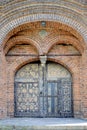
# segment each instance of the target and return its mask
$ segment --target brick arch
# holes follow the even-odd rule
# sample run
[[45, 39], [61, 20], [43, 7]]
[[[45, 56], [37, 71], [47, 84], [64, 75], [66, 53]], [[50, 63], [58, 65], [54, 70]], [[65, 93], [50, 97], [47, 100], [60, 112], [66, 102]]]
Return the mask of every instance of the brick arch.
[[[67, 62], [67, 59], [63, 58], [62, 61], [60, 57], [59, 59], [53, 58], [48, 58], [48, 61], [51, 61], [59, 64], [66, 68], [70, 73], [73, 79], [75, 71], [76, 68], [74, 67], [73, 69], [74, 64], [73, 63], [70, 67], [70, 63]], [[71, 62], [70, 60], [69, 62]]]
[[[8, 71], [10, 75], [10, 76], [15, 75], [15, 74], [20, 68], [28, 63], [34, 62], [35, 61], [39, 61], [40, 60], [39, 57], [35, 57], [33, 58], [29, 57], [25, 58], [26, 57], [22, 58], [19, 58], [17, 59], [9, 66]], [[61, 57], [57, 59], [56, 57], [54, 58], [50, 58], [48, 57], [47, 61], [52, 61], [56, 63], [60, 64], [66, 68], [68, 71], [69, 69], [69, 71], [73, 77], [76, 69], [76, 66], [73, 62], [72, 64], [72, 59], [70, 59], [72, 58], [68, 59], [64, 57]]]
[[6, 55], [9, 50], [10, 49], [14, 46], [16, 45], [14, 44], [20, 43], [18, 44], [25, 43], [30, 44], [34, 46], [39, 54], [41, 55], [42, 54], [42, 50], [38, 43], [37, 42], [33, 40], [28, 37], [24, 36], [17, 36], [13, 38], [8, 41], [6, 46], [4, 50], [4, 51]]
[[19, 66], [17, 63], [15, 66], [14, 70], [14, 74], [22, 67], [27, 64], [33, 62], [40, 60], [38, 58], [38, 57], [36, 58], [32, 58], [28, 60], [23, 60], [22, 63], [20, 58], [19, 62]]
[[50, 40], [47, 45], [46, 50], [44, 50], [47, 54], [55, 44], [62, 44], [62, 43], [74, 45], [73, 46], [82, 54], [84, 50], [84, 46], [83, 48], [82, 43], [79, 42], [81, 41], [79, 41], [75, 38], [70, 36], [62, 35], [58, 36], [57, 36]]
[[1, 28], [0, 33], [1, 34], [0, 37], [1, 44], [3, 45], [5, 41], [4, 40], [9, 32], [13, 29], [23, 24], [31, 22], [40, 21], [51, 21], [60, 22], [67, 25], [71, 27], [75, 30], [76, 30], [76, 32], [80, 34], [84, 40], [83, 39], [83, 44], [86, 44], [87, 39], [87, 35], [85, 34], [87, 34], [87, 30], [86, 29], [84, 25], [83, 27], [84, 22], [83, 24], [81, 23], [77, 20], [78, 21], [69, 18], [66, 16], [65, 16], [58, 14], [42, 14], [38, 13], [40, 14], [34, 14], [21, 17], [18, 18], [13, 20], [14, 21], [9, 22], [3, 27]]
[[[31, 57], [27, 57], [27, 58], [24, 57], [24, 58], [19, 58], [15, 60], [13, 63], [8, 67], [9, 76], [13, 78], [14, 81], [14, 76], [15, 76], [15, 74], [21, 67], [24, 66], [25, 64], [27, 64], [27, 63], [31, 63], [31, 62], [38, 61], [39, 59], [38, 57], [32, 58]], [[13, 82], [15, 82], [13, 81]]]
[[[72, 63], [71, 67], [70, 64], [68, 64], [66, 59], [65, 58], [61, 60], [61, 57], [60, 59], [52, 58], [48, 58], [47, 61], [52, 61], [53, 62], [61, 65], [68, 70], [71, 75], [73, 81], [74, 74], [76, 69], [74, 65]], [[38, 58], [33, 58], [25, 60], [24, 58], [24, 60], [18, 59], [19, 62], [14, 63], [8, 68], [12, 68], [10, 67], [14, 65], [15, 66], [13, 72], [14, 72], [13, 75], [15, 78], [15, 75], [19, 69], [23, 67], [25, 65], [36, 61], [40, 61], [41, 60], [37, 57]], [[71, 62], [71, 61], [70, 60], [70, 62]], [[18, 65], [18, 63], [19, 63], [19, 64]], [[73, 66], [74, 66], [74, 67], [73, 68]]]
[[[35, 61], [37, 61], [40, 59], [37, 57], [32, 58], [30, 57], [25, 57], [27, 58], [23, 57], [21, 58], [17, 58], [17, 60], [15, 60], [8, 68], [8, 72], [7, 70], [8, 74], [7, 74], [9, 78], [6, 80], [8, 80], [7, 82], [8, 88], [12, 88], [10, 89], [9, 90], [10, 93], [14, 93], [14, 77], [16, 73], [22, 66], [27, 64], [28, 63]], [[75, 96], [76, 95], [80, 93], [77, 91], [75, 91], [77, 87], [78, 90], [79, 88], [77, 84], [78, 80], [77, 79], [77, 73], [79, 72], [76, 72], [77, 68], [77, 64], [76, 63], [72, 61], [71, 57], [68, 59], [64, 57], [54, 58], [49, 58], [48, 56], [48, 60], [51, 61], [55, 62], [62, 65], [68, 70], [69, 70], [70, 74], [71, 72], [72, 77], [73, 87], [72, 85]], [[13, 94], [12, 101], [13, 103], [11, 104], [12, 106], [12, 111], [14, 112], [14, 104], [13, 106], [14, 101], [14, 96]], [[75, 97], [73, 97], [74, 106], [73, 107], [77, 106], [76, 102], [77, 103], [76, 101], [75, 103]], [[7, 98], [9, 99], [9, 95]], [[14, 117], [14, 113], [13, 114]], [[9, 112], [9, 109], [8, 110]]]

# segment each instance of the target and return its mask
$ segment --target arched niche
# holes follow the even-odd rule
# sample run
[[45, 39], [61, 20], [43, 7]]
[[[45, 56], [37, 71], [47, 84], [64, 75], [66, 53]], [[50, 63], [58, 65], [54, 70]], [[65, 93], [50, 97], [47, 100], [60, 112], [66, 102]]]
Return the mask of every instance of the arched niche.
[[61, 55], [65, 56], [63, 55], [69, 55], [70, 57], [70, 55], [74, 56], [78, 55], [76, 56], [80, 56], [82, 54], [78, 51], [80, 50], [78, 50], [71, 44], [59, 43], [61, 44], [57, 44], [52, 47], [49, 51], [48, 55], [58, 55], [63, 56]]

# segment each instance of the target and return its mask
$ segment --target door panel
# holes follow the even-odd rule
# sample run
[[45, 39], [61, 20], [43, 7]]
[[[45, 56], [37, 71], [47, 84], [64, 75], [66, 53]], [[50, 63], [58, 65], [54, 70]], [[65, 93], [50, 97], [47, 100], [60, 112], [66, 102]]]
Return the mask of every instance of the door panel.
[[58, 93], [59, 97], [58, 104], [59, 109], [58, 112], [60, 117], [72, 117], [73, 116], [72, 107], [72, 96], [71, 83], [71, 79], [67, 78], [62, 78], [64, 79], [59, 79], [58, 86]]
[[38, 83], [33, 82], [35, 83], [22, 83], [18, 82], [15, 84], [16, 88], [15, 90], [16, 96], [15, 94], [16, 102], [16, 109], [15, 116], [32, 116], [30, 115], [34, 116], [38, 116], [39, 112], [39, 92]]
[[57, 83], [55, 82], [49, 81], [47, 85], [47, 90], [48, 88], [47, 93], [48, 91], [47, 96], [47, 112], [48, 110], [47, 116], [56, 116], [56, 113], [58, 116], [57, 112], [57, 108], [58, 104], [57, 106], [58, 102], [58, 92]]
[[[72, 103], [72, 84], [71, 75], [69, 71], [65, 68], [62, 66], [58, 64], [54, 63], [50, 62], [52, 63], [48, 63], [46, 67], [47, 73], [47, 86], [48, 92], [47, 90], [48, 94], [47, 97], [49, 98], [47, 106], [48, 110], [48, 112], [47, 116], [56, 117], [71, 117], [73, 116]], [[49, 111], [50, 109], [50, 113]]]
[[14, 92], [15, 96], [15, 116], [24, 117], [24, 116], [28, 117], [26, 116], [31, 117], [36, 117], [40, 115], [39, 98], [39, 65], [37, 64], [29, 64], [27, 65], [26, 65], [19, 70], [16, 75], [15, 80], [15, 94]]

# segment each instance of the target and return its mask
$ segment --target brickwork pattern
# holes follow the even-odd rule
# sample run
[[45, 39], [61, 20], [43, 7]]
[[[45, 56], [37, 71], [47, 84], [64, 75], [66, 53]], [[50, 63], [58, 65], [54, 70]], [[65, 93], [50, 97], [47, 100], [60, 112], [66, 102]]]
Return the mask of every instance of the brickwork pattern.
[[[63, 1], [57, 0], [54, 2], [53, 0], [49, 1], [38, 0], [38, 2], [29, 0], [30, 1], [23, 0], [21, 0], [17, 2], [12, 4], [9, 3], [8, 6], [5, 6], [1, 8], [1, 19], [0, 23], [1, 29], [1, 36], [0, 41], [3, 42], [4, 38], [6, 41], [6, 35], [14, 28], [24, 23], [29, 22], [45, 20], [58, 21], [59, 21], [68, 25], [77, 30], [84, 38], [85, 39], [87, 39], [86, 24], [87, 23], [85, 19], [84, 21], [84, 15], [82, 15], [84, 10], [86, 10], [86, 4], [84, 7], [83, 5], [79, 6], [79, 3], [76, 3], [68, 1], [67, 2]], [[75, 10], [74, 8], [75, 6], [76, 8]], [[5, 12], [6, 9], [6, 14]], [[84, 27], [83, 25], [84, 22]], [[79, 10], [80, 8], [81, 10]], [[58, 13], [57, 11], [58, 9]], [[5, 31], [4, 29], [5, 27]], [[82, 9], [81, 8], [82, 6]], [[73, 9], [73, 12], [72, 10]], [[35, 12], [32, 12], [33, 11]], [[79, 12], [81, 13], [78, 13]]]
[[[6, 56], [7, 64], [7, 94], [7, 115], [11, 117], [12, 116], [13, 118], [14, 114], [14, 80], [15, 74], [19, 68], [20, 68], [24, 65], [33, 61], [37, 61], [40, 60], [39, 57], [39, 55], [44, 55], [44, 54], [48, 55], [48, 61], [53, 61], [61, 64], [67, 68], [71, 73], [73, 78], [73, 102], [74, 116], [76, 117], [80, 117], [82, 116], [81, 109], [81, 99], [80, 88], [79, 79], [80, 65], [81, 57], [83, 53], [85, 48], [86, 48], [85, 44], [81, 44], [82, 39], [80, 35], [76, 33], [75, 33], [68, 27], [70, 29], [66, 29], [68, 28], [62, 24], [60, 25], [63, 27], [57, 26], [61, 24], [56, 23], [48, 22], [46, 22], [46, 26], [44, 28], [41, 24], [41, 22], [36, 22], [28, 24], [27, 24], [20, 27], [20, 29], [17, 28], [17, 30], [12, 32], [15, 32], [12, 36], [4, 46], [4, 51]], [[67, 47], [71, 46], [75, 49], [77, 50], [77, 52], [81, 55], [77, 55], [73, 49], [73, 53], [71, 56], [70, 53], [67, 57], [66, 53], [68, 53], [68, 50], [65, 49], [65, 45]], [[59, 46], [57, 45], [61, 46], [59, 45], [63, 46], [62, 51], [60, 51], [60, 53], [56, 55], [55, 46]], [[20, 55], [20, 51], [22, 50], [18, 49], [19, 48], [22, 46], [25, 51], [25, 47], [27, 43], [27, 53], [26, 51], [25, 56], [23, 52], [22, 51]], [[28, 49], [28, 46], [31, 46], [31, 50]], [[16, 46], [15, 53], [13, 50]], [[41, 32], [42, 30], [46, 30], [42, 33]], [[37, 49], [37, 54], [36, 52]], [[79, 47], [78, 45], [79, 43]]]
[[[13, 117], [14, 117], [14, 78], [15, 74], [18, 70], [20, 68], [24, 65], [33, 61], [37, 61], [40, 60], [40, 55], [47, 55], [47, 60], [52, 61], [59, 63], [65, 67], [71, 72], [73, 79], [73, 101], [74, 117], [87, 118], [87, 87], [86, 89], [87, 83], [87, 24], [86, 15], [83, 14], [86, 13], [86, 7], [87, 7], [86, 3], [82, 2], [78, 3], [75, 1], [70, 2], [69, 0], [60, 2], [60, 0], [54, 2], [53, 0], [48, 1], [50, 0], [44, 1], [38, 0], [38, 2], [33, 1], [29, 0], [19, 0], [18, 2], [12, 1], [10, 4], [9, 0], [8, 0], [7, 4], [9, 5], [7, 6], [6, 7], [6, 3], [2, 3], [0, 7], [0, 63], [0, 118]], [[79, 54], [78, 56], [73, 50], [73, 55], [67, 54], [69, 50], [64, 49], [64, 46], [69, 46], [69, 45], [76, 49]], [[20, 54], [20, 49], [19, 49], [15, 47], [19, 46], [19, 48], [20, 48], [21, 44], [24, 51], [25, 47], [23, 46], [31, 46], [31, 50], [27, 49], [27, 54], [22, 52], [22, 50]], [[59, 45], [63, 46], [63, 50], [61, 51], [64, 53], [55, 53], [55, 48], [56, 44], [57, 46]], [[45, 21], [46, 25], [43, 26], [41, 21]], [[15, 51], [13, 48], [16, 48]]]

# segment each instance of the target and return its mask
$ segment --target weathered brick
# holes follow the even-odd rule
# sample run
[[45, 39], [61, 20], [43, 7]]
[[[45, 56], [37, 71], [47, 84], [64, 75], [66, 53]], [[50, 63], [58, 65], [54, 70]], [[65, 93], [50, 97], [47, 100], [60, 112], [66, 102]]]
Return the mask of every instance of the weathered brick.
[[[5, 1], [1, 3], [2, 8], [0, 8], [2, 16], [0, 18], [0, 44], [1, 42], [0, 49], [0, 118], [10, 117], [14, 117], [14, 78], [17, 71], [24, 65], [31, 62], [35, 61], [39, 61], [40, 55], [47, 55], [48, 61], [52, 61], [58, 63], [62, 65], [69, 70], [72, 76], [72, 85], [73, 101], [73, 105], [74, 117], [87, 118], [87, 24], [83, 14], [86, 12], [86, 3], [84, 2], [78, 1], [80, 2], [72, 1], [74, 2], [68, 1], [66, 2], [63, 0], [60, 3], [60, 0], [53, 1], [53, 0], [45, 0], [43, 5], [43, 0], [38, 0], [38, 2], [36, 2], [36, 0], [24, 0], [26, 1], [20, 0], [15, 2], [15, 1], [8, 0], [8, 2]], [[45, 26], [42, 26], [41, 21], [47, 22]], [[6, 3], [8, 3], [8, 6], [6, 6]]]

